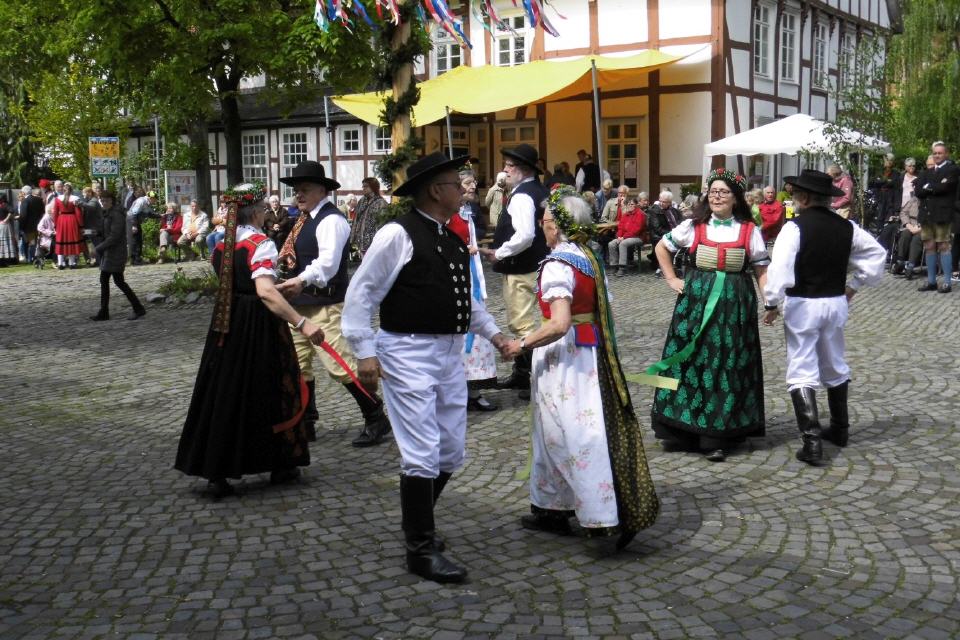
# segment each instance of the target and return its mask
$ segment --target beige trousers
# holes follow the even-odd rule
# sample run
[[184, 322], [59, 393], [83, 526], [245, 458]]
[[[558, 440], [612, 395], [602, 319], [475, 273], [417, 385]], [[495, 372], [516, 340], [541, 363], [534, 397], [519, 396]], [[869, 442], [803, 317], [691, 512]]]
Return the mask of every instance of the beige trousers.
[[[341, 333], [341, 319], [343, 303], [329, 305], [302, 305], [294, 306], [295, 310], [323, 330], [326, 342], [337, 352], [355, 373], [357, 368], [357, 362], [346, 340]], [[331, 378], [342, 384], [349, 384], [351, 380], [347, 373], [324, 351], [319, 347], [313, 345], [300, 331], [291, 331], [302, 375], [306, 381], [314, 380], [315, 376], [313, 368], [314, 354], [319, 356], [322, 364]]]
[[508, 321], [509, 330], [517, 337], [524, 337], [535, 329], [539, 323], [539, 313], [536, 295], [536, 288], [537, 272], [523, 274], [504, 274], [503, 292]]

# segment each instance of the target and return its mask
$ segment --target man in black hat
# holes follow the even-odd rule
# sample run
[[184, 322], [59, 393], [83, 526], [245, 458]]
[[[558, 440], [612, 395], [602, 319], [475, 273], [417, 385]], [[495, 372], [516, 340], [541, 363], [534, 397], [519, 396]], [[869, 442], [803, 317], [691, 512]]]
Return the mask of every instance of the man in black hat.
[[[288, 176], [279, 179], [292, 187], [300, 214], [280, 253], [280, 263], [287, 279], [277, 287], [300, 314], [323, 330], [327, 343], [341, 356], [351, 370], [356, 370], [356, 362], [340, 330], [342, 310], [348, 283], [347, 261], [350, 225], [337, 207], [330, 193], [341, 186], [337, 181], [327, 178], [322, 165], [314, 161], [304, 161], [297, 165]], [[352, 442], [353, 446], [364, 447], [380, 444], [391, 428], [379, 397], [360, 388], [327, 352], [316, 348], [310, 341], [294, 332], [294, 341], [302, 374], [307, 383], [310, 396], [306, 415], [309, 439], [315, 439], [315, 422], [318, 418], [315, 400], [314, 353], [318, 354], [330, 377], [344, 385], [360, 407], [364, 420], [363, 430]]]
[[[481, 254], [493, 263], [493, 270], [504, 275], [503, 291], [509, 328], [516, 337], [521, 339], [537, 328], [539, 314], [535, 295], [537, 271], [540, 261], [546, 257], [548, 250], [540, 222], [544, 214], [543, 204], [550, 192], [539, 182], [538, 153], [531, 145], [521, 144], [515, 148], [502, 150], [507, 183], [512, 189], [507, 206], [498, 220], [494, 236], [494, 249], [480, 249]], [[529, 399], [531, 354], [527, 352], [515, 358], [511, 376], [497, 384], [500, 389], [519, 389], [521, 399]]]
[[[822, 462], [821, 436], [843, 448], [847, 444], [849, 424], [847, 403], [850, 369], [845, 361], [844, 326], [847, 320], [849, 302], [862, 286], [875, 284], [882, 276], [887, 253], [871, 235], [829, 208], [831, 198], [843, 195], [827, 173], [805, 169], [800, 176], [787, 177], [783, 181], [793, 186], [793, 202], [799, 215], [786, 222], [776, 240], [765, 286], [766, 312], [762, 321], [769, 326], [776, 318], [782, 300], [787, 354], [786, 381], [791, 395], [803, 445], [796, 455], [799, 460], [815, 466]], [[821, 385], [826, 386], [830, 413], [830, 427], [821, 431], [814, 389]]]
[[[468, 248], [445, 224], [459, 210], [463, 191], [457, 170], [467, 157], [449, 159], [437, 152], [410, 165], [406, 182], [394, 190], [394, 196], [412, 196], [415, 208], [378, 230], [348, 288], [342, 328], [359, 359], [359, 377], [364, 386], [373, 390], [382, 376], [384, 394], [394, 426], [394, 434], [401, 456], [400, 492], [408, 571], [440, 583], [463, 582], [468, 572], [442, 556], [445, 545], [435, 536], [434, 505], [454, 471], [461, 467], [465, 454], [467, 387], [461, 356], [467, 330], [485, 337], [503, 352], [507, 341], [482, 303], [471, 295]], [[380, 330], [375, 334], [370, 324], [379, 307]]]

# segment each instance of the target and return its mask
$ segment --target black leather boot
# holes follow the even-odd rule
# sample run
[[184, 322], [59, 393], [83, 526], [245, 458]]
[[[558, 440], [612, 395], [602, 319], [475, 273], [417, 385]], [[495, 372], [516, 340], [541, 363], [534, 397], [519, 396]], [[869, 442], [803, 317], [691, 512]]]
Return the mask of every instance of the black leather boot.
[[[453, 473], [445, 472], [440, 472], [437, 478], [433, 480], [433, 502], [435, 506], [444, 488], [451, 477]], [[445, 542], [439, 535], [435, 533], [434, 538], [434, 547], [437, 551], [441, 552], [445, 551]]]
[[514, 358], [512, 371], [510, 376], [503, 380], [497, 382], [496, 389], [508, 389], [529, 390], [530, 386], [530, 373], [532, 358], [531, 353], [522, 353]]
[[570, 535], [572, 531], [570, 526], [568, 512], [546, 509], [531, 505], [531, 515], [521, 516], [521, 524], [524, 528], [534, 530], [547, 532], [563, 536]]
[[380, 444], [391, 430], [391, 425], [383, 409], [383, 403], [376, 394], [371, 394], [373, 399], [366, 396], [356, 384], [352, 382], [344, 385], [356, 401], [361, 410], [364, 420], [364, 426], [361, 432], [351, 443], [353, 447], [367, 447]]
[[848, 409], [848, 394], [849, 380], [835, 387], [827, 389], [829, 411], [830, 409], [830, 426], [822, 431], [821, 437], [841, 447], [846, 447], [848, 443], [849, 422]]
[[315, 395], [315, 380], [308, 380], [306, 384], [308, 391], [308, 401], [303, 418], [308, 443], [316, 441], [316, 435], [315, 424], [319, 417], [316, 406]]
[[460, 583], [466, 579], [468, 571], [446, 559], [435, 547], [435, 531], [433, 507], [434, 493], [434, 479], [401, 475], [400, 484], [402, 515], [402, 525], [405, 536], [407, 566], [409, 571], [426, 579], [440, 583]]
[[813, 466], [819, 466], [822, 462], [821, 428], [819, 422], [816, 402], [815, 389], [805, 387], [791, 391], [791, 395], [798, 425], [802, 437], [803, 447], [795, 453], [797, 459]]

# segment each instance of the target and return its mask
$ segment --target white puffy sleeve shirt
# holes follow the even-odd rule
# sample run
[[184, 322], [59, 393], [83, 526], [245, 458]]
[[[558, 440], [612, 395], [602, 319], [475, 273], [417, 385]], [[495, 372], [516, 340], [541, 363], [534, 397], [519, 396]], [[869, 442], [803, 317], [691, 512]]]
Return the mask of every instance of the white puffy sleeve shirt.
[[[663, 237], [664, 244], [671, 252], [675, 252], [680, 248], [688, 248], [692, 246], [695, 236], [694, 219], [686, 219]], [[770, 258], [764, 241], [759, 226], [754, 225], [748, 247], [750, 265], [763, 266], [770, 264]], [[741, 223], [735, 220], [729, 225], [716, 226], [712, 224], [712, 218], [705, 223], [707, 226], [706, 235], [709, 240], [723, 243], [736, 241], [740, 233]]]
[[[339, 270], [342, 253], [348, 244], [351, 230], [349, 223], [343, 215], [328, 215], [316, 228], [315, 234], [319, 253], [317, 258], [307, 265], [299, 276], [305, 286], [314, 285], [321, 288], [326, 286], [329, 281]], [[321, 207], [331, 199], [327, 197], [310, 212], [311, 218], [315, 218]]]

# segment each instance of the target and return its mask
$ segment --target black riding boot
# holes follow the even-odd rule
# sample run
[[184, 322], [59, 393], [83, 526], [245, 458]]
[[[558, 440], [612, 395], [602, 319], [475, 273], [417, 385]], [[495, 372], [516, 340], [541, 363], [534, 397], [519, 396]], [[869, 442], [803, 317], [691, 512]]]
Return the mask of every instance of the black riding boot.
[[849, 380], [835, 387], [827, 389], [829, 410], [830, 410], [830, 426], [821, 433], [823, 438], [841, 447], [846, 447], [848, 442], [849, 421], [848, 410], [848, 394]]
[[805, 387], [791, 391], [791, 395], [798, 425], [802, 438], [803, 446], [796, 454], [797, 459], [814, 466], [821, 464], [822, 458], [821, 428], [819, 423], [815, 391], [814, 389]]
[[510, 376], [502, 381], [497, 381], [496, 389], [508, 389], [529, 390], [530, 386], [530, 375], [532, 356], [529, 352], [522, 353], [514, 358], [512, 371]]
[[308, 403], [303, 418], [308, 442], [312, 442], [316, 441], [316, 435], [315, 424], [319, 417], [316, 406], [315, 395], [315, 380], [311, 380], [306, 382], [308, 390]]
[[353, 447], [367, 447], [379, 444], [391, 430], [391, 425], [383, 409], [383, 403], [377, 395], [371, 394], [373, 399], [367, 397], [357, 385], [353, 382], [344, 385], [356, 401], [361, 410], [364, 420], [364, 426], [362, 431], [352, 442]]
[[[435, 506], [445, 486], [451, 477], [453, 473], [445, 472], [440, 472], [437, 478], [433, 480], [433, 502]], [[445, 550], [445, 542], [439, 535], [435, 534], [434, 539], [434, 547], [437, 551], [442, 552]]]
[[463, 582], [467, 576], [466, 570], [449, 561], [436, 549], [433, 504], [434, 494], [434, 479], [401, 475], [400, 484], [402, 515], [402, 525], [405, 536], [407, 566], [409, 571], [424, 578], [440, 583], [456, 583]]
[[572, 531], [569, 521], [570, 513], [565, 511], [546, 509], [531, 505], [531, 515], [521, 516], [521, 524], [524, 528], [534, 530], [552, 533], [563, 536], [570, 535]]

